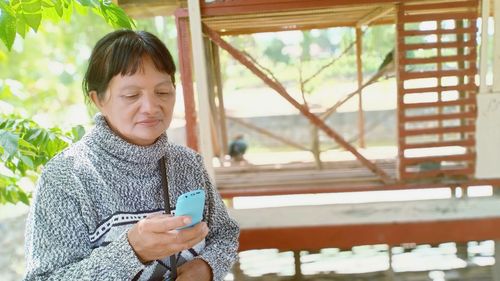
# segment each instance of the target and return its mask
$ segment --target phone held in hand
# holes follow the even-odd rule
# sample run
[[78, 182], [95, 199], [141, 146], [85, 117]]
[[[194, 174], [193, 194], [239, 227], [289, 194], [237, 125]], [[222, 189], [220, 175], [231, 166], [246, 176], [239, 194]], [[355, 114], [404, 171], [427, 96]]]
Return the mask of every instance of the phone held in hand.
[[203, 212], [205, 204], [205, 191], [200, 189], [192, 191], [183, 194], [179, 196], [177, 200], [175, 212], [175, 216], [187, 216], [191, 217], [191, 222], [190, 224], [180, 228], [179, 229], [187, 228], [197, 224], [197, 223], [201, 222], [203, 216]]

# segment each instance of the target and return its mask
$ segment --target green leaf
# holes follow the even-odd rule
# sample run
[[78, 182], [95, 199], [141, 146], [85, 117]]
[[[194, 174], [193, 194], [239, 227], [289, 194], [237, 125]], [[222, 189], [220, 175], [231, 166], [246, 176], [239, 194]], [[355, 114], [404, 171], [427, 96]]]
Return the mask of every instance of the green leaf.
[[18, 150], [18, 144], [19, 136], [16, 135], [8, 131], [4, 130], [0, 130], [0, 146], [2, 146], [7, 154], [12, 155], [14, 155]]
[[64, 12], [63, 13], [63, 8], [61, 0], [55, 0], [55, 5], [54, 7], [57, 13], [60, 17], [62, 17]]
[[19, 201], [19, 197], [17, 187], [13, 185], [11, 185], [7, 187], [8, 200], [10, 203], [15, 204]]
[[2, 0], [0, 3], [0, 38], [9, 50], [10, 51], [14, 42], [16, 34], [16, 19], [14, 11]]
[[78, 3], [83, 6], [88, 7], [95, 7], [98, 5], [95, 5], [94, 1], [88, 0], [77, 0]]
[[35, 32], [38, 31], [42, 18], [42, 17], [41, 13], [34, 13], [32, 14], [23, 14], [23, 16], [26, 22]]
[[26, 205], [30, 205], [29, 198], [29, 197], [23, 190], [19, 189], [18, 192], [19, 197], [20, 201]]
[[[10, 100], [13, 96], [13, 94], [10, 87], [7, 85], [3, 85], [3, 87], [0, 92], [0, 100], [6, 101], [4, 100]], [[1, 119], [0, 122], [2, 122]]]
[[18, 143], [19, 147], [26, 148], [30, 150], [36, 150], [36, 147], [34, 145], [27, 141], [21, 138], [22, 139], [19, 139]]
[[124, 10], [112, 3], [101, 3], [100, 8], [100, 12], [107, 22], [109, 22], [112, 26], [117, 27], [132, 29], [135, 25], [131, 18], [124, 12]]
[[33, 162], [32, 159], [26, 156], [21, 154], [20, 156], [19, 154], [19, 157], [25, 165], [32, 169], [36, 168], [35, 167]]
[[26, 33], [29, 31], [29, 27], [26, 23], [26, 22], [23, 17], [18, 17], [17, 20], [17, 33], [23, 38], [25, 38]]
[[63, 0], [63, 8], [65, 12], [64, 13], [62, 17], [62, 19], [66, 21], [66, 22], [70, 22], [71, 17], [74, 5], [72, 0]]
[[22, 0], [21, 3], [21, 8], [24, 13], [33, 14], [37, 13], [41, 13], [42, 5], [42, 1], [40, 0]]
[[73, 142], [75, 142], [79, 140], [84, 136], [85, 132], [85, 130], [83, 126], [79, 125], [74, 127], [73, 127], [71, 132], [72, 134]]

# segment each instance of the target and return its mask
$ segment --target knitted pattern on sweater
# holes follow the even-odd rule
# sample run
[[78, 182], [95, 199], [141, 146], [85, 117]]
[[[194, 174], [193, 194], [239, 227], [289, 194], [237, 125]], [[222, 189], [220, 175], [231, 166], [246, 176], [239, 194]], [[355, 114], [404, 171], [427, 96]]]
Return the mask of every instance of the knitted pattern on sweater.
[[155, 143], [149, 146], [139, 146], [128, 143], [113, 132], [102, 115], [95, 116], [96, 125], [88, 134], [52, 159], [47, 163], [37, 184], [27, 222], [25, 244], [27, 267], [26, 280], [130, 280], [142, 269], [140, 280], [148, 280], [158, 263], [169, 268], [169, 257], [145, 265], [140, 262], [128, 242], [126, 234], [133, 224], [151, 214], [164, 211], [159, 160], [165, 155], [171, 207], [175, 206], [177, 197], [185, 192], [203, 188], [207, 194], [204, 217], [210, 230], [206, 239], [191, 249], [181, 252], [178, 257], [178, 266], [194, 258], [201, 258], [211, 266], [215, 280], [222, 280], [236, 260], [239, 230], [235, 221], [230, 218], [220, 197], [204, 169], [202, 158], [191, 150], [168, 142], [166, 134], [161, 135]]

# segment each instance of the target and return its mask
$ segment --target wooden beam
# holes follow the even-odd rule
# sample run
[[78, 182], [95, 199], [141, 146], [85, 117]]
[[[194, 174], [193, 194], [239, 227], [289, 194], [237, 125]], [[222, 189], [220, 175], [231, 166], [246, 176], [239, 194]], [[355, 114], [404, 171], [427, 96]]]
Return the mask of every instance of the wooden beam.
[[[272, 12], [290, 10], [321, 9], [332, 7], [353, 5], [353, 0], [310, 0], [306, 1], [300, 0], [282, 0], [278, 1], [258, 0], [234, 0], [230, 1], [217, 1], [208, 3], [202, 0], [202, 14], [204, 17], [209, 16], [218, 16], [232, 14], [246, 14]], [[355, 5], [382, 4], [394, 3], [394, 0], [357, 0]]]
[[197, 130], [197, 117], [194, 94], [191, 61], [191, 47], [188, 23], [187, 16], [186, 18], [184, 9], [178, 9], [175, 14], [177, 33], [177, 38], [180, 76], [183, 90], [184, 104], [186, 127], [186, 145], [190, 148], [196, 151], [199, 151]]
[[445, 184], [438, 179], [433, 182], [426, 182], [383, 184], [374, 181], [367, 180], [363, 182], [334, 182], [322, 184], [311, 184], [311, 183], [292, 186], [288, 183], [284, 183], [280, 185], [268, 186], [247, 186], [243, 188], [224, 187], [219, 184], [219, 192], [223, 198], [228, 198], [252, 196], [265, 196], [282, 195], [305, 194], [335, 193], [338, 192], [353, 192], [376, 191], [399, 190], [436, 188], [456, 186], [494, 185], [500, 187], [500, 179], [488, 179], [484, 180], [470, 179], [446, 179]]
[[201, 151], [200, 152], [204, 159], [204, 163], [208, 173], [211, 178], [214, 179], [214, 173], [212, 161], [214, 156], [213, 149], [211, 142], [210, 116], [211, 116], [209, 104], [209, 94], [206, 61], [201, 22], [200, 5], [200, 0], [189, 0], [188, 2], [189, 22], [192, 46], [193, 62], [195, 73], [197, 90], [199, 114], [199, 127], [200, 137], [199, 139]]
[[240, 250], [274, 248], [282, 250], [317, 249], [334, 247], [339, 248], [350, 248], [354, 246], [380, 244], [396, 245], [404, 243], [438, 243], [450, 241], [463, 242], [474, 240], [500, 239], [500, 199], [495, 197], [483, 197], [464, 200], [454, 198], [429, 200], [366, 203], [360, 204], [335, 204], [311, 206], [298, 206], [246, 209], [230, 209], [230, 214], [240, 225], [241, 230], [240, 241]]
[[218, 109], [221, 140], [221, 144], [224, 155], [228, 154], [228, 137], [226, 119], [226, 115], [224, 103], [223, 86], [222, 80], [221, 76], [222, 76], [220, 65], [219, 48], [216, 44], [210, 41], [213, 59], [214, 63], [214, 68], [215, 82], [218, 104], [217, 109]]
[[326, 133], [330, 137], [351, 153], [364, 165], [381, 178], [382, 181], [390, 183], [391, 179], [386, 172], [380, 169], [373, 163], [361, 154], [343, 138], [337, 133], [325, 124], [326, 123], [290, 96], [282, 85], [270, 78], [252, 63], [249, 59], [220, 37], [220, 35], [206, 26], [205, 25], [207, 34], [219, 47], [223, 48], [237, 60], [245, 66], [263, 81], [278, 93], [303, 114], [307, 118], [320, 129]]
[[333, 248], [349, 249], [355, 246], [379, 244], [398, 245], [405, 243], [428, 244], [435, 244], [449, 242], [466, 242], [470, 241], [500, 239], [500, 218], [487, 218], [479, 220], [470, 220], [444, 221], [412, 223], [399, 223], [332, 226], [255, 229], [245, 229], [241, 230], [239, 241], [239, 251], [258, 249], [278, 249], [282, 251], [295, 250]]
[[493, 92], [500, 92], [500, 49], [499, 51], [500, 45], [500, 0], [494, 0], [494, 31], [495, 29], [494, 37], [493, 60], [493, 86], [492, 88]]
[[374, 10], [369, 13], [359, 20], [356, 24], [356, 28], [360, 28], [360, 27], [365, 25], [369, 25], [373, 22], [383, 17], [388, 14], [394, 10], [394, 6], [390, 5], [392, 6], [384, 6], [375, 8]]
[[[362, 32], [360, 27], [356, 27], [356, 53], [357, 71], [358, 89], [361, 89], [363, 84], [362, 58]], [[364, 116], [362, 96], [362, 90], [359, 90], [358, 95], [358, 123], [359, 141], [359, 145], [361, 148], [365, 148], [364, 127]]]
[[487, 93], [488, 90], [487, 85], [486, 78], [488, 71], [488, 32], [490, 9], [490, 0], [482, 0], [481, 16], [482, 22], [481, 34], [480, 65], [480, 85], [479, 94]]

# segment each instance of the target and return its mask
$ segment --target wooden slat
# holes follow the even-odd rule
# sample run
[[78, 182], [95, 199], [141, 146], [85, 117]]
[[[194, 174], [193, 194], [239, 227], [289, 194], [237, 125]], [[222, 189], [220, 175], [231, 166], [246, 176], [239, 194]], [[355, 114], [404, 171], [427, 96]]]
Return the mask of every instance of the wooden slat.
[[406, 80], [416, 79], [429, 78], [447, 77], [452, 76], [468, 76], [475, 75], [477, 72], [477, 68], [476, 70], [474, 65], [473, 68], [457, 70], [446, 70], [436, 71], [414, 72], [401, 72], [400, 74], [400, 78]]
[[[484, 219], [470, 219], [447, 221], [430, 221], [415, 223], [398, 223], [353, 225], [306, 227], [274, 228], [248, 229], [242, 229], [239, 240], [239, 251], [255, 249], [263, 249], [276, 248], [284, 251], [289, 250], [320, 249], [334, 247], [349, 249], [354, 246], [376, 244], [400, 245], [404, 243], [410, 243], [423, 244], [427, 243], [436, 244], [452, 241], [459, 242], [464, 242], [482, 240], [500, 240], [500, 218], [486, 218]], [[313, 239], [310, 234], [314, 234]]]
[[478, 16], [477, 12], [465, 12], [461, 13], [441, 13], [431, 14], [411, 15], [407, 15], [400, 18], [400, 22], [403, 23], [408, 23], [428, 21], [434, 21], [449, 20], [454, 19], [452, 20], [470, 19], [474, 19]]
[[478, 8], [478, 4], [477, 1], [468, 1], [464, 2], [458, 1], [449, 1], [451, 2], [435, 3], [430, 3], [411, 5], [402, 5], [401, 8], [403, 12], [412, 11], [424, 10], [426, 11], [440, 9], [466, 8]]
[[438, 121], [454, 119], [458, 119], [475, 118], [477, 114], [476, 112], [459, 112], [461, 113], [443, 114], [429, 115], [407, 116], [402, 116], [402, 121], [407, 122], [431, 121]]
[[471, 161], [475, 160], [475, 153], [471, 153], [467, 154], [455, 155], [431, 156], [423, 157], [408, 158], [402, 159], [400, 163], [406, 166], [414, 165], [423, 163], [428, 162], [436, 162], [447, 161], [452, 162], [467, 161]]
[[402, 35], [399, 39], [403, 39], [402, 37], [416, 36], [435, 35], [457, 34], [469, 34], [477, 32], [477, 30], [476, 26], [472, 26], [464, 28], [448, 29], [426, 30], [404, 30], [404, 25], [400, 24], [402, 25], [398, 25], [398, 32]]
[[401, 129], [400, 134], [401, 138], [403, 136], [413, 136], [422, 135], [437, 134], [458, 133], [474, 132], [475, 130], [475, 125], [469, 125], [467, 126], [445, 127], [436, 128], [416, 129], [404, 130], [406, 129]]
[[[275, 12], [293, 10], [322, 9], [334, 7], [347, 6], [353, 4], [352, 0], [337, 0], [333, 1], [329, 0], [310, 0], [306, 1], [300, 0], [281, 0], [277, 1], [261, 0], [233, 0], [224, 2], [216, 1], [209, 3], [200, 0], [201, 11], [202, 17], [213, 16], [222, 16], [230, 14], [255, 14], [269, 12]], [[377, 0], [376, 3], [372, 0], [357, 0], [358, 7], [363, 5], [380, 4], [393, 3], [395, 0]]]
[[484, 198], [469, 198], [465, 200], [457, 198], [434, 200], [423, 200], [411, 202], [394, 202], [313, 206], [297, 206], [255, 209], [229, 209], [230, 214], [240, 225], [241, 229], [240, 244], [245, 250], [260, 248], [275, 248], [283, 250], [319, 249], [332, 247], [349, 248], [356, 245], [377, 244], [397, 245], [403, 243], [437, 243], [449, 241], [464, 242], [474, 240], [500, 239], [500, 232], [499, 199], [494, 197]]
[[446, 56], [439, 56], [424, 58], [400, 58], [400, 60], [399, 60], [401, 64], [409, 65], [422, 64], [437, 63], [467, 61], [475, 61], [476, 59], [476, 55], [475, 53], [471, 53], [466, 55]]
[[219, 192], [223, 198], [229, 198], [251, 196], [267, 196], [278, 195], [328, 193], [341, 192], [358, 192], [384, 190], [401, 190], [416, 189], [439, 188], [445, 186], [470, 186], [487, 185], [500, 186], [500, 179], [461, 179], [455, 178], [448, 180], [444, 183], [438, 180], [424, 183], [400, 182], [392, 184], [383, 184], [378, 180], [362, 182], [346, 182], [318, 185], [313, 184], [292, 186], [285, 184], [278, 186], [260, 186], [250, 185], [244, 188], [235, 188], [227, 185], [223, 188], [219, 188]]
[[411, 143], [402, 145], [402, 149], [404, 150], [409, 149], [428, 148], [439, 147], [460, 146], [469, 147], [474, 147], [476, 143], [474, 139], [467, 139], [465, 140], [451, 141], [433, 142]]
[[453, 86], [449, 86], [427, 87], [419, 88], [405, 89], [401, 89], [401, 91], [405, 94], [424, 93], [429, 92], [433, 92], [454, 91], [477, 91], [478, 88], [477, 85], [470, 83], [472, 84], [465, 84]]
[[[401, 51], [407, 51], [420, 49], [449, 48], [463, 48], [468, 47], [475, 48], [476, 46], [476, 42], [472, 40], [468, 40], [468, 41], [459, 42], [455, 41], [449, 42], [441, 42], [429, 43], [407, 44], [400, 44], [399, 48], [400, 48]], [[403, 55], [402, 53], [401, 56]]]
[[414, 109], [419, 108], [436, 107], [457, 106], [476, 106], [476, 102], [475, 98], [465, 98], [467, 99], [462, 99], [450, 101], [427, 102], [423, 103], [408, 103], [404, 104], [404, 109]]
[[475, 171], [473, 167], [465, 167], [467, 168], [457, 169], [451, 169], [435, 170], [431, 171], [411, 172], [404, 172], [404, 178], [407, 179], [421, 179], [432, 178], [442, 176], [458, 176], [473, 175]]

